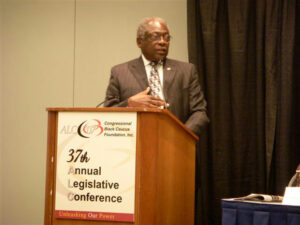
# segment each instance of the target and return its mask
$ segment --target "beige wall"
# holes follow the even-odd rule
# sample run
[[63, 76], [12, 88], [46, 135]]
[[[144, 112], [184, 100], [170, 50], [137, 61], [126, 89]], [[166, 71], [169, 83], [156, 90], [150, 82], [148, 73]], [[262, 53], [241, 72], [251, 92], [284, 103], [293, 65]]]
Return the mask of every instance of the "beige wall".
[[111, 66], [133, 58], [139, 56], [139, 50], [136, 46], [135, 41], [136, 26], [142, 17], [156, 15], [165, 18], [168, 22], [173, 38], [170, 51], [170, 57], [187, 61], [186, 18], [186, 0], [118, 0], [58, 0], [0, 0], [4, 3], [0, 7], [0, 24], [3, 28], [0, 32], [0, 67], [0, 104], [0, 123], [1, 127], [0, 142], [0, 225], [39, 225], [43, 223], [46, 145], [46, 132], [47, 118], [46, 107], [61, 106], [70, 107], [75, 106], [94, 106], [103, 100]]
[[18, 225], [43, 224], [45, 170], [46, 130], [47, 115], [44, 108], [48, 106], [72, 106], [73, 92], [73, 59], [74, 51], [73, 46], [74, 34], [73, 30], [74, 24], [74, 4], [70, 1], [53, 2], [47, 1], [4, 1], [2, 12], [3, 16], [3, 30], [2, 34], [3, 44], [3, 66], [2, 77], [4, 86], [2, 90], [3, 100], [2, 104], [3, 110], [3, 127], [7, 127], [2, 132], [3, 142], [1, 147], [2, 155], [2, 225]]
[[[2, 0], [0, 0], [0, 128], [4, 127], [3, 126], [2, 119], [3, 119], [2, 112], [3, 111], [2, 104], [3, 101], [2, 96], [3, 85], [2, 78], [2, 54], [3, 56], [2, 51]], [[0, 224], [2, 224], [2, 187], [3, 183], [2, 178], [2, 129], [0, 129]]]

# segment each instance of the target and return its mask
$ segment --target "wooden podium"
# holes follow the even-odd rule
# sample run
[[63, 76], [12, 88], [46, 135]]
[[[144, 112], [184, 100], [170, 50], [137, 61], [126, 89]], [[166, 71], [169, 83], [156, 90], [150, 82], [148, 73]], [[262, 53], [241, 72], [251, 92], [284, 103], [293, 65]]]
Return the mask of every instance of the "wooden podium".
[[[198, 138], [195, 134], [188, 129], [176, 118], [167, 110], [160, 109], [138, 108], [48, 108], [48, 133], [47, 158], [44, 225], [142, 225], [194, 225], [195, 164], [195, 144]], [[111, 113], [120, 112], [137, 112], [137, 126], [136, 161], [135, 184], [135, 211], [134, 222], [95, 221], [91, 220], [81, 220], [61, 219], [55, 217], [55, 193], [56, 171], [57, 135], [58, 112], [107, 112]]]

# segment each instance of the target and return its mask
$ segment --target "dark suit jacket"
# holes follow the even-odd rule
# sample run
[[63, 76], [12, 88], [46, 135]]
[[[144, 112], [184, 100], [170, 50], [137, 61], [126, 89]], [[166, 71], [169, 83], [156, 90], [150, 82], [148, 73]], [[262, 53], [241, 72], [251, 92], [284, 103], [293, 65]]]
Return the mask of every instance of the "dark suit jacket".
[[[199, 83], [198, 80], [198, 76], [195, 68], [193, 64], [178, 61], [166, 58], [163, 69], [163, 91], [166, 102], [170, 104], [168, 110], [171, 112], [189, 128], [194, 132], [199, 135], [202, 128], [207, 124], [209, 120], [206, 113], [206, 102]], [[106, 101], [104, 106], [109, 107], [127, 107], [127, 99], [132, 96], [144, 90], [149, 86], [145, 68], [141, 57], [113, 67], [111, 71], [111, 75], [106, 94]]]

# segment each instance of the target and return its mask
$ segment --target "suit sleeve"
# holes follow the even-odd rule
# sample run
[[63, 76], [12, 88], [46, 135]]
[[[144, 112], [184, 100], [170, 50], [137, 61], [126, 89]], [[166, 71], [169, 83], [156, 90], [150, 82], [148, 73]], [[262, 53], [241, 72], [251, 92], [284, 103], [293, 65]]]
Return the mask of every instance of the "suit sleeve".
[[108, 87], [107, 88], [104, 106], [107, 107], [127, 107], [128, 105], [127, 99], [123, 100], [122, 101], [121, 94], [121, 88], [120, 83], [118, 78], [119, 74], [115, 68], [112, 68]]
[[206, 112], [206, 108], [207, 104], [199, 82], [198, 79], [198, 75], [194, 65], [192, 65], [191, 72], [191, 74], [189, 82], [189, 109], [190, 115], [188, 119], [185, 123], [186, 126], [198, 135], [200, 134], [202, 129], [208, 124], [209, 120]]

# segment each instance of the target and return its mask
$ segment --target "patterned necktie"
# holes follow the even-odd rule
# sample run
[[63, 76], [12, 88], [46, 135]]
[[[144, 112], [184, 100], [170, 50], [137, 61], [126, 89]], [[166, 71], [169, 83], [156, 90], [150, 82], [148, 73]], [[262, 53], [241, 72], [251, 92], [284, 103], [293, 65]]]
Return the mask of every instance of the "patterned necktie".
[[150, 75], [149, 79], [149, 83], [151, 90], [151, 95], [156, 96], [154, 97], [159, 97], [161, 92], [161, 87], [160, 78], [157, 70], [157, 66], [162, 63], [161, 62], [157, 63], [153, 62], [150, 63], [151, 67]]

